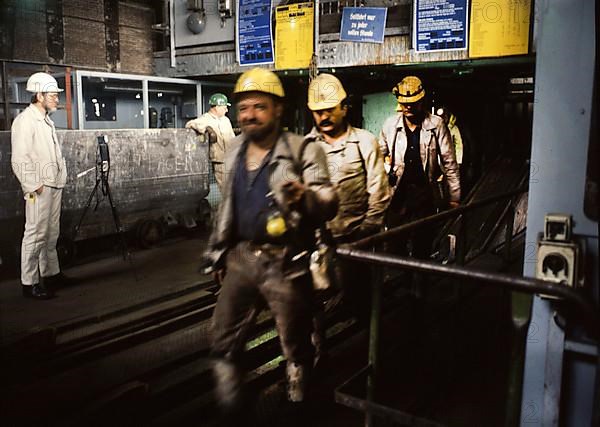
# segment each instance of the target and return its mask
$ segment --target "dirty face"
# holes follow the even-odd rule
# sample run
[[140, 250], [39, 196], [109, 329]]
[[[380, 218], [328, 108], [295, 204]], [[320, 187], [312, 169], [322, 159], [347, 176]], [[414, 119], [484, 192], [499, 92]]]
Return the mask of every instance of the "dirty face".
[[340, 103], [334, 107], [320, 110], [312, 111], [313, 118], [319, 131], [332, 137], [337, 137], [346, 131], [346, 124], [345, 120], [347, 113], [348, 107]]
[[275, 100], [273, 96], [259, 92], [249, 92], [241, 95], [237, 105], [237, 118], [243, 133], [252, 141], [260, 141], [279, 128], [283, 111], [283, 107], [281, 103]]
[[422, 100], [412, 103], [399, 103], [400, 110], [406, 118], [412, 122], [421, 122], [424, 117], [424, 104]]

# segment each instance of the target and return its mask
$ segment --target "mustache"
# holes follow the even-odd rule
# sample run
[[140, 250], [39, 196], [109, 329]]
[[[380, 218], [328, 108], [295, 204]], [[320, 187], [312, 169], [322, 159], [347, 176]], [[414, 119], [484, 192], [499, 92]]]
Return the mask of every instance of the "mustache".
[[319, 126], [323, 127], [324, 126], [330, 126], [334, 124], [330, 121], [331, 120], [325, 119], [320, 122], [319, 121]]
[[241, 124], [242, 126], [252, 124], [260, 124], [260, 123], [257, 119], [253, 118], [254, 119], [247, 119], [242, 121]]

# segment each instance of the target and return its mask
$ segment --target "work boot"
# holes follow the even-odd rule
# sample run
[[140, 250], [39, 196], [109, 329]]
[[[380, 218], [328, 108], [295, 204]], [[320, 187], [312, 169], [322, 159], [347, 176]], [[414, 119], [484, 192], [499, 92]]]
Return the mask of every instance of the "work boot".
[[233, 363], [227, 360], [216, 360], [213, 366], [213, 373], [215, 381], [215, 391], [218, 405], [224, 414], [230, 415], [238, 411], [242, 404], [242, 376], [240, 368]]
[[41, 300], [50, 299], [55, 295], [51, 291], [46, 288], [43, 284], [35, 284], [33, 285], [22, 285], [22, 292], [24, 297]]
[[43, 283], [48, 287], [54, 288], [61, 287], [68, 287], [77, 284], [75, 280], [67, 276], [61, 271], [57, 274], [52, 276], [42, 278]]
[[286, 367], [287, 389], [288, 401], [297, 403], [305, 401], [308, 383], [308, 379], [310, 372], [310, 364], [301, 364], [292, 362], [288, 362]]

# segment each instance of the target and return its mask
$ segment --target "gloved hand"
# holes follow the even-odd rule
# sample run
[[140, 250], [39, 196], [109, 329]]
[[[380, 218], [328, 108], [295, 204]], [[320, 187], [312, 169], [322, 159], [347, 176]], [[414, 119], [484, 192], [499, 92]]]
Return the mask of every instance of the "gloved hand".
[[188, 121], [185, 126], [186, 129], [192, 129], [194, 130], [198, 133], [202, 133], [205, 131], [206, 127], [198, 124], [193, 121], [195, 120], [190, 120], [192, 121]]
[[205, 135], [205, 141], [209, 143], [209, 144], [213, 144], [217, 142], [218, 136], [217, 138], [217, 133], [214, 131], [212, 127], [208, 126], [204, 131]]
[[298, 204], [301, 200], [304, 194], [305, 190], [305, 186], [301, 182], [297, 181], [291, 181], [283, 184], [283, 191], [285, 202], [288, 207], [292, 207]]

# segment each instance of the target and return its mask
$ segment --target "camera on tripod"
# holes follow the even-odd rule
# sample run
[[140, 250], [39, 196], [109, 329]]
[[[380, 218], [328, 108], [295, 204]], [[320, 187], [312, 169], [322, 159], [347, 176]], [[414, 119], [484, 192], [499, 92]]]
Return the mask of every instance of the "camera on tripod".
[[[96, 202], [94, 208], [95, 212], [98, 206], [105, 196], [108, 198], [113, 219], [117, 233], [120, 237], [123, 248], [123, 255], [124, 259], [131, 259], [124, 236], [123, 230], [111, 192], [108, 178], [110, 169], [110, 155], [108, 143], [108, 138], [105, 134], [97, 137], [96, 165], [86, 171], [79, 173], [77, 177], [82, 177], [91, 171], [96, 170], [96, 181], [94, 187], [89, 195], [78, 223], [75, 228], [73, 234], [73, 240], [75, 240], [84, 218], [95, 196]], [[103, 196], [101, 199], [99, 196], [98, 190], [99, 188]]]
[[105, 134], [97, 137], [98, 148], [97, 155], [97, 167], [99, 171], [103, 174], [107, 174], [110, 169], [110, 155], [108, 143], [108, 138]]

